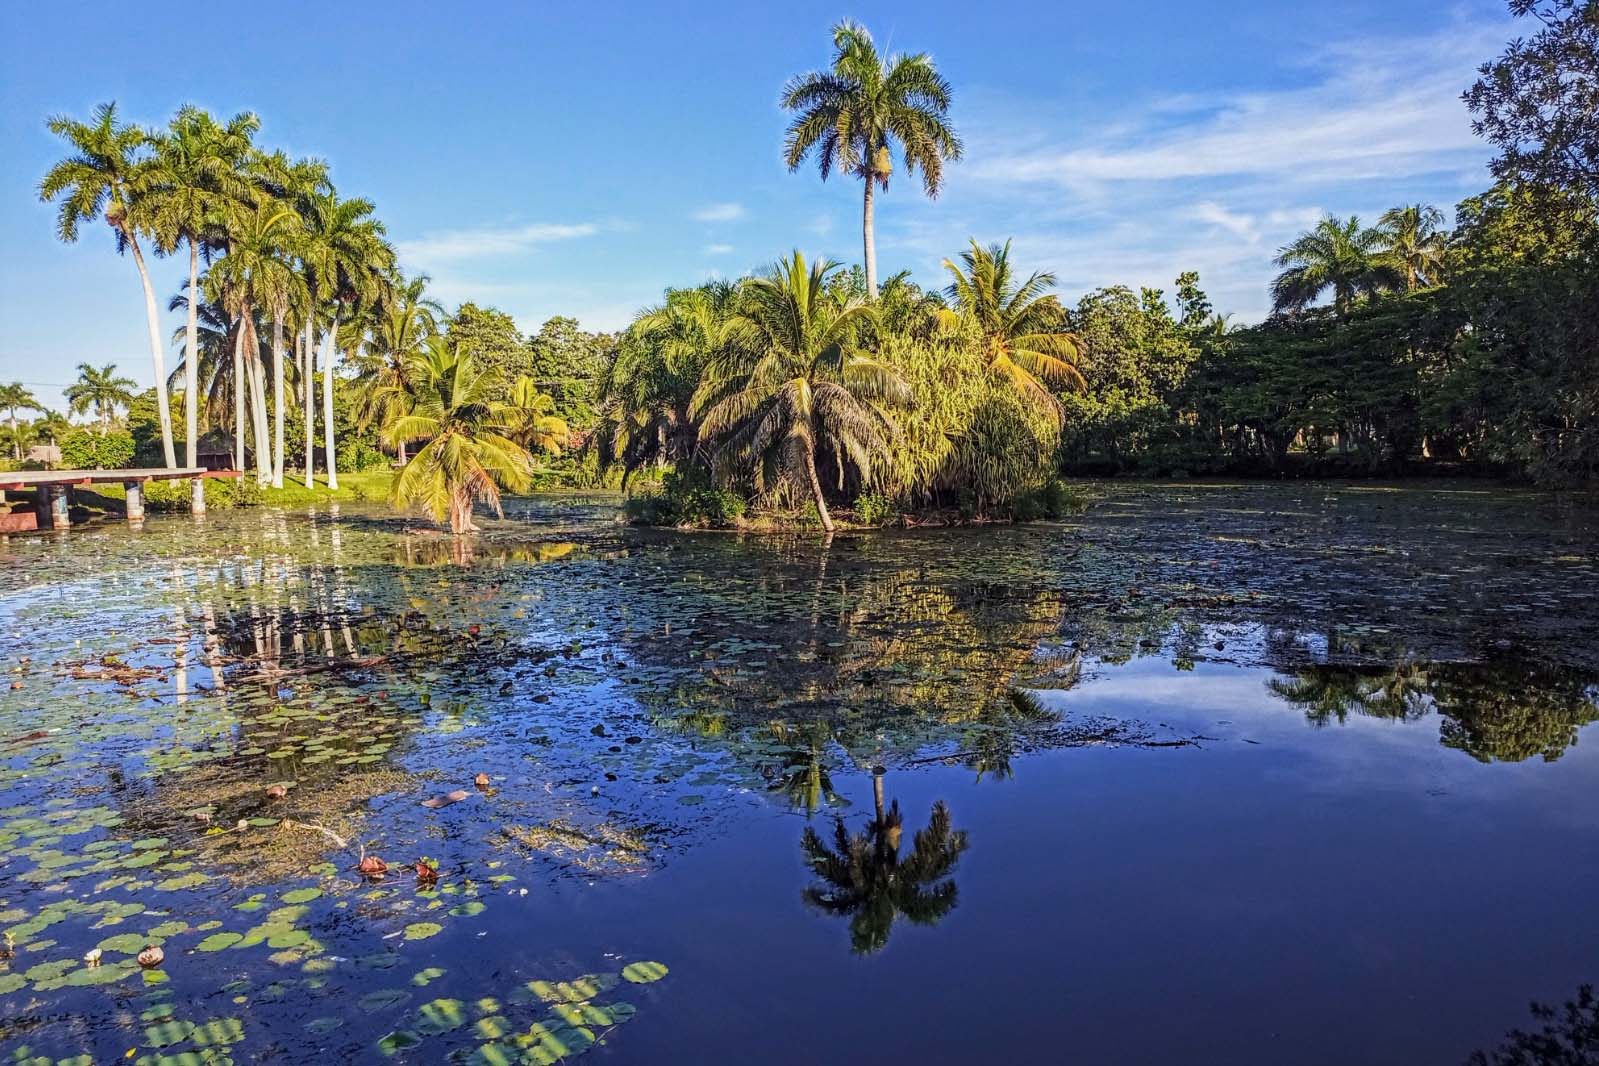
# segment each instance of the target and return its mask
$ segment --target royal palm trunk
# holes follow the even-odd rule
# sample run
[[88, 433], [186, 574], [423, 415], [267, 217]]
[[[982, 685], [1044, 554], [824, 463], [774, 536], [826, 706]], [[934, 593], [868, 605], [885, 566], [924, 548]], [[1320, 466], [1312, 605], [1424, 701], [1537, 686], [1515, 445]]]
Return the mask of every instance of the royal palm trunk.
[[148, 326], [165, 463], [168, 469], [176, 467], [172, 422], [164, 366], [164, 358], [159, 333], [159, 319], [155, 297], [143, 255], [135, 235], [130, 231], [125, 230], [129, 245], [139, 272], [145, 299]]
[[323, 410], [325, 453], [328, 486], [330, 490], [337, 490], [337, 485], [333, 392], [333, 368], [337, 347], [338, 314], [335, 310], [328, 335], [328, 342], [323, 370]]

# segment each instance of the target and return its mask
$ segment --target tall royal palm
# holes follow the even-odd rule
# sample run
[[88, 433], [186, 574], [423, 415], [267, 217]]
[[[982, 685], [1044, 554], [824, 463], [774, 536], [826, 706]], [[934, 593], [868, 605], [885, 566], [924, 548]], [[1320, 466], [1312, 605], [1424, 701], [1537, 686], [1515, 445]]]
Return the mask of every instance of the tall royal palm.
[[1303, 309], [1330, 289], [1338, 314], [1347, 314], [1358, 297], [1374, 295], [1402, 284], [1399, 272], [1382, 256], [1382, 239], [1377, 231], [1362, 227], [1358, 218], [1353, 216], [1345, 220], [1328, 217], [1280, 251], [1275, 263], [1285, 269], [1274, 279], [1272, 290], [1276, 309]]
[[125, 407], [133, 401], [136, 384], [132, 379], [118, 375], [115, 363], [97, 369], [86, 362], [78, 365], [78, 379], [63, 392], [71, 411], [76, 414], [91, 412], [99, 419], [101, 436], [108, 433], [118, 407]]
[[0, 385], [0, 408], [7, 412], [9, 433], [13, 447], [13, 459], [22, 459], [21, 442], [18, 425], [18, 412], [27, 410], [36, 411], [44, 410], [30, 391], [20, 382]]
[[1404, 276], [1406, 292], [1436, 285], [1441, 281], [1441, 270], [1447, 245], [1444, 214], [1437, 208], [1423, 203], [1392, 208], [1383, 214], [1376, 227], [1382, 256]]
[[828, 278], [838, 265], [824, 259], [809, 267], [799, 251], [764, 275], [743, 282], [725, 346], [710, 362], [705, 379], [693, 398], [690, 414], [700, 419], [699, 439], [712, 447], [719, 470], [739, 476], [751, 476], [760, 491], [786, 479], [811, 494], [824, 530], [834, 530], [817, 467], [817, 452], [825, 447], [833, 459], [840, 490], [848, 467], [853, 464], [863, 484], [870, 483], [873, 459], [897, 432], [886, 408], [910, 403], [910, 389], [894, 369], [858, 351], [855, 344], [855, 330], [872, 319], [872, 308], [858, 298], [841, 298], [828, 292]]
[[[248, 197], [249, 184], [243, 168], [252, 150], [250, 142], [260, 123], [253, 113], [241, 113], [225, 124], [218, 124], [206, 111], [186, 105], [172, 118], [168, 130], [157, 138], [149, 212], [162, 251], [169, 253], [186, 244], [188, 252], [188, 294], [197, 292], [201, 254], [232, 207]], [[183, 379], [186, 467], [197, 466], [199, 385], [198, 301], [187, 301]], [[193, 490], [197, 512], [203, 510], [203, 481], [196, 479]]]
[[925, 53], [881, 57], [868, 30], [847, 19], [833, 27], [835, 54], [831, 70], [810, 72], [791, 79], [784, 88], [780, 104], [795, 115], [786, 132], [784, 155], [789, 170], [797, 170], [814, 150], [823, 181], [836, 170], [863, 179], [863, 248], [868, 296], [875, 301], [878, 295], [873, 211], [875, 187], [887, 188], [892, 171], [892, 147], [900, 144], [908, 173], [920, 172], [926, 195], [936, 197], [941, 189], [944, 163], [961, 158], [962, 144], [948, 119], [952, 90]]
[[392, 445], [402, 440], [427, 439], [427, 443], [412, 457], [395, 480], [391, 498], [398, 507], [423, 506], [438, 520], [449, 519], [452, 533], [459, 535], [475, 531], [471, 513], [475, 502], [485, 502], [499, 514], [501, 491], [525, 492], [532, 478], [532, 462], [527, 450], [505, 435], [506, 407], [492, 398], [499, 384], [476, 367], [470, 354], [442, 336], [430, 337], [422, 354], [413, 357], [406, 377], [410, 394], [408, 409], [387, 427], [385, 435]]
[[176, 466], [172, 424], [156, 300], [138, 236], [151, 230], [144, 197], [153, 184], [148, 134], [134, 125], [118, 123], [114, 102], [98, 106], [88, 124], [61, 115], [49, 120], [49, 129], [67, 142], [72, 154], [51, 168], [40, 184], [40, 198], [48, 203], [61, 199], [57, 222], [58, 237], [67, 243], [78, 240], [79, 223], [102, 215], [114, 234], [118, 253], [130, 252], [139, 272], [145, 298], [148, 329], [165, 463], [169, 469]]
[[[265, 377], [254, 336], [256, 311], [270, 312], [273, 323], [271, 355], [277, 387], [274, 395], [281, 427], [284, 324], [292, 308], [306, 305], [308, 298], [304, 279], [293, 266], [292, 255], [299, 233], [300, 216], [290, 207], [264, 195], [251, 209], [237, 212], [227, 225], [228, 253], [213, 264], [207, 276], [208, 296], [222, 301], [226, 310], [237, 318], [241, 327], [237, 334], [235, 372], [241, 379], [236, 396], [243, 396], [246, 385], [249, 392], [259, 483], [277, 483], [278, 466], [268, 424]], [[236, 419], [236, 432], [242, 432], [241, 420]]]
[[309, 268], [312, 291], [317, 300], [330, 303], [333, 315], [328, 329], [323, 368], [323, 426], [325, 455], [329, 489], [337, 489], [336, 443], [334, 422], [334, 366], [339, 347], [339, 319], [346, 310], [372, 302], [378, 294], [378, 278], [393, 265], [393, 252], [383, 240], [384, 226], [372, 217], [373, 203], [360, 198], [340, 199], [331, 190], [313, 198], [304, 217], [306, 235], [303, 258]]
[[982, 334], [988, 366], [1023, 394], [1045, 404], [1058, 414], [1060, 407], [1048, 385], [1081, 389], [1086, 386], [1079, 366], [1084, 350], [1081, 338], [1065, 329], [1066, 315], [1056, 296], [1047, 292], [1056, 283], [1053, 273], [1036, 272], [1019, 281], [1009, 258], [1010, 242], [984, 247], [972, 239], [969, 250], [961, 254], [961, 265], [946, 259], [943, 264], [953, 279], [945, 291], [956, 311], [942, 313], [952, 319], [966, 318], [975, 324]]

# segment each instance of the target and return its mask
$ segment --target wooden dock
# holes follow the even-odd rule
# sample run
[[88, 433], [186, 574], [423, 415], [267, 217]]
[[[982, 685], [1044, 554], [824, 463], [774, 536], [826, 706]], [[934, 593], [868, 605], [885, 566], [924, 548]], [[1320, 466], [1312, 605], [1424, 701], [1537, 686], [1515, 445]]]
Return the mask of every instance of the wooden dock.
[[47, 520], [50, 528], [61, 530], [70, 528], [69, 493], [71, 487], [98, 484], [123, 484], [126, 493], [127, 517], [130, 523], [142, 522], [144, 515], [143, 486], [150, 481], [201, 478], [224, 478], [240, 476], [240, 471], [188, 467], [184, 468], [141, 468], [78, 470], [10, 471], [0, 472], [0, 503], [7, 491], [35, 490], [39, 496], [37, 509], [0, 515], [0, 533], [22, 532], [38, 529], [40, 520]]

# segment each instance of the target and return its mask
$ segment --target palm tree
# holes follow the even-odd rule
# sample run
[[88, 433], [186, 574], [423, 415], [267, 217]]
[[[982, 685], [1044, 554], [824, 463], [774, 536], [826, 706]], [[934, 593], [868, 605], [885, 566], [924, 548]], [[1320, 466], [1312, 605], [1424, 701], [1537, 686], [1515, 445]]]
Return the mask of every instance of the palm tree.
[[125, 407], [133, 400], [136, 384], [132, 379], [118, 376], [115, 364], [108, 364], [98, 370], [86, 362], [78, 365], [78, 380], [63, 392], [74, 415], [92, 411], [99, 420], [101, 436], [108, 434], [117, 407]]
[[1382, 236], [1375, 230], [1363, 228], [1355, 215], [1343, 221], [1330, 216], [1281, 250], [1275, 261], [1276, 265], [1286, 268], [1273, 282], [1273, 296], [1276, 309], [1304, 309], [1330, 288], [1333, 292], [1335, 310], [1345, 315], [1359, 296], [1370, 296], [1398, 286], [1401, 282], [1398, 271], [1382, 257]]
[[643, 310], [623, 334], [601, 387], [603, 411], [595, 436], [604, 461], [622, 463], [624, 489], [634, 470], [649, 462], [681, 461], [690, 457], [697, 446], [697, 429], [688, 409], [712, 354], [724, 347], [738, 295], [737, 287], [727, 282], [711, 282], [697, 288], [668, 290], [662, 304]]
[[343, 310], [370, 303], [378, 295], [377, 278], [393, 264], [393, 251], [382, 239], [385, 229], [381, 223], [370, 217], [374, 209], [371, 202], [360, 198], [341, 200], [330, 190], [312, 197], [305, 218], [306, 239], [302, 258], [310, 270], [312, 291], [319, 301], [331, 301], [333, 308], [323, 366], [323, 428], [329, 489], [337, 489], [337, 473], [333, 394], [334, 360], [339, 348], [339, 321]]
[[506, 436], [528, 451], [536, 448], [554, 455], [560, 454], [570, 434], [566, 421], [555, 414], [555, 400], [551, 395], [541, 392], [536, 381], [529, 376], [521, 375], [513, 382], [504, 405], [504, 423]]
[[4, 408], [8, 414], [9, 431], [13, 446], [13, 458], [20, 460], [22, 456], [22, 446], [18, 423], [18, 412], [24, 410], [42, 411], [43, 409], [31, 392], [20, 381], [0, 386], [0, 408]]
[[236, 213], [226, 226], [228, 251], [207, 271], [207, 296], [220, 302], [242, 325], [235, 338], [235, 373], [240, 382], [235, 392], [235, 427], [239, 435], [242, 460], [242, 400], [247, 388], [250, 394], [259, 484], [273, 482], [276, 465], [268, 429], [264, 374], [255, 337], [255, 310], [271, 310], [273, 325], [272, 356], [280, 417], [282, 398], [283, 324], [291, 306], [301, 306], [309, 300], [304, 280], [292, 265], [290, 256], [298, 235], [299, 217], [293, 208], [264, 197], [250, 209]]
[[953, 93], [926, 53], [881, 57], [867, 29], [846, 19], [833, 27], [835, 54], [831, 70], [810, 72], [791, 79], [783, 89], [781, 107], [796, 114], [787, 130], [784, 153], [789, 170], [797, 170], [814, 149], [823, 181], [835, 170], [863, 179], [863, 245], [868, 299], [878, 296], [873, 213], [874, 185], [886, 189], [892, 170], [891, 148], [896, 141], [902, 146], [905, 168], [913, 174], [920, 170], [926, 195], [936, 197], [941, 189], [944, 162], [960, 160], [962, 143], [946, 117]]
[[728, 345], [711, 359], [705, 380], [691, 401], [690, 414], [700, 419], [699, 439], [714, 446], [715, 463], [725, 472], [753, 473], [758, 491], [785, 477], [809, 489], [825, 531], [834, 529], [815, 463], [818, 447], [831, 448], [840, 490], [844, 487], [846, 464], [854, 464], [863, 483], [870, 482], [873, 454], [884, 449], [897, 431], [884, 406], [909, 404], [910, 389], [894, 369], [855, 350], [854, 330], [872, 319], [871, 307], [857, 298], [840, 298], [827, 293], [827, 281], [837, 264], [823, 259], [808, 268], [802, 253], [795, 251], [790, 260], [778, 262], [767, 275], [748, 279], [741, 286], [737, 311], [730, 323]]
[[[382, 282], [373, 317], [371, 350], [358, 361], [354, 410], [358, 428], [364, 431], [373, 426], [385, 426], [404, 413], [409, 396], [405, 374], [411, 359], [422, 351], [427, 339], [438, 333], [438, 321], [447, 314], [439, 303], [425, 295], [429, 277], [422, 275], [408, 281], [396, 273]], [[407, 441], [397, 443], [397, 460], [403, 465], [406, 461]]]
[[1045, 292], [1055, 285], [1055, 274], [1037, 271], [1018, 282], [1009, 258], [1010, 243], [981, 247], [974, 239], [960, 256], [965, 268], [946, 258], [943, 265], [953, 278], [945, 293], [957, 310], [941, 312], [945, 321], [971, 320], [982, 333], [988, 368], [1011, 382], [1020, 393], [1043, 402], [1059, 416], [1060, 406], [1047, 385], [1065, 386], [1080, 390], [1087, 387], [1079, 367], [1085, 349], [1081, 337], [1064, 329], [1066, 315], [1056, 296]]
[[391, 501], [399, 507], [423, 506], [439, 521], [448, 516], [453, 535], [460, 535], [477, 530], [472, 520], [474, 501], [483, 501], [501, 515], [501, 491], [523, 492], [532, 481], [532, 460], [526, 449], [504, 435], [505, 406], [491, 398], [498, 383], [475, 366], [472, 356], [441, 336], [429, 338], [424, 354], [414, 357], [406, 376], [411, 394], [409, 408], [385, 429], [387, 441], [428, 439], [395, 479]]
[[118, 252], [131, 251], [144, 289], [148, 330], [165, 461], [168, 469], [176, 466], [171, 417], [155, 296], [138, 237], [141, 231], [149, 233], [150, 219], [143, 201], [155, 175], [147, 152], [151, 136], [134, 125], [118, 124], [114, 102], [98, 106], [89, 124], [60, 115], [49, 120], [49, 130], [66, 140], [73, 154], [50, 169], [39, 186], [41, 200], [49, 202], [62, 198], [57, 221], [58, 237], [68, 243], [77, 241], [79, 223], [102, 215], [113, 231]]
[[1404, 276], [1406, 291], [1412, 292], [1422, 287], [1430, 287], [1438, 284], [1448, 241], [1443, 213], [1433, 205], [1415, 204], [1392, 208], [1382, 215], [1376, 228], [1380, 243], [1380, 254]]
[[[213, 241], [216, 228], [235, 205], [247, 199], [250, 189], [243, 169], [253, 149], [251, 141], [260, 124], [254, 113], [242, 112], [222, 126], [202, 109], [185, 105], [171, 120], [167, 133], [155, 139], [153, 188], [149, 195], [149, 209], [161, 251], [169, 253], [186, 243], [189, 255], [188, 293], [198, 292], [201, 247]], [[198, 440], [198, 334], [197, 303], [187, 302], [184, 352], [185, 466], [196, 467]], [[193, 491], [203, 510], [203, 480], [196, 479]]]
[[882, 797], [882, 774], [874, 776], [875, 817], [863, 832], [850, 835], [842, 818], [835, 818], [833, 847], [829, 847], [813, 827], [806, 827], [800, 844], [807, 863], [820, 882], [803, 890], [804, 902], [827, 913], [851, 916], [851, 950], [865, 956], [886, 947], [895, 918], [902, 915], [916, 924], [932, 925], [947, 915], [957, 904], [957, 888], [950, 876], [969, 843], [965, 832], [953, 830], [949, 810], [942, 801], [934, 803], [927, 828], [916, 833], [909, 856], [900, 857], [903, 820], [896, 800], [885, 813]]

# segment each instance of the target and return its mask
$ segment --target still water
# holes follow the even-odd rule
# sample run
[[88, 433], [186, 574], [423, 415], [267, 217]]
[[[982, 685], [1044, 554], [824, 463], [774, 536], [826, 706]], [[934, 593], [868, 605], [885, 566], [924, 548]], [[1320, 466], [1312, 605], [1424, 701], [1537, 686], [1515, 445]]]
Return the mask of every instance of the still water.
[[1599, 513], [1561, 497], [1468, 488], [1104, 484], [1068, 522], [1012, 528], [767, 538], [625, 530], [606, 496], [523, 499], [470, 545], [431, 535], [377, 508], [219, 513], [0, 540], [0, 986], [0, 1046], [7, 1062], [239, 1062], [744, 1062], [1460, 1063], [1599, 978], [1599, 733]]

